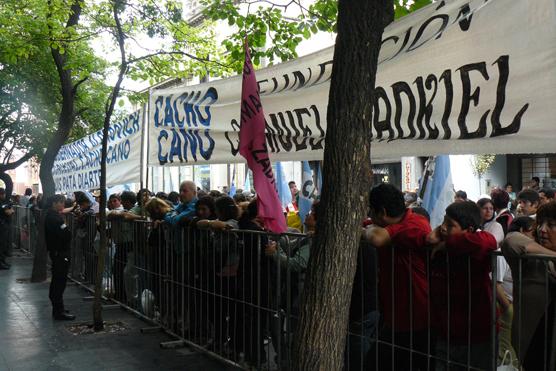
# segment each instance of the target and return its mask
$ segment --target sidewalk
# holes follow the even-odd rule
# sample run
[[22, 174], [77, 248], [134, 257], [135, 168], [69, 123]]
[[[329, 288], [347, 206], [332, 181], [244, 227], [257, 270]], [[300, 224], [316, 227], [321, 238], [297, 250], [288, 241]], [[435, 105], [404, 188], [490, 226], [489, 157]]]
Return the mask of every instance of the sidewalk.
[[49, 282], [36, 284], [15, 282], [17, 278], [29, 278], [32, 270], [32, 258], [16, 251], [11, 259], [12, 267], [9, 271], [0, 271], [0, 370], [80, 370], [144, 370], [231, 371], [236, 369], [187, 348], [166, 350], [160, 349], [159, 342], [174, 340], [163, 333], [140, 334], [140, 329], [151, 326], [121, 309], [104, 310], [103, 316], [105, 321], [121, 321], [129, 328], [123, 332], [82, 335], [73, 335], [65, 328], [69, 323], [90, 322], [92, 318], [92, 302], [86, 302], [81, 298], [91, 295], [75, 284], [69, 283], [64, 295], [66, 307], [77, 316], [76, 321], [64, 322], [53, 321], [48, 296]]

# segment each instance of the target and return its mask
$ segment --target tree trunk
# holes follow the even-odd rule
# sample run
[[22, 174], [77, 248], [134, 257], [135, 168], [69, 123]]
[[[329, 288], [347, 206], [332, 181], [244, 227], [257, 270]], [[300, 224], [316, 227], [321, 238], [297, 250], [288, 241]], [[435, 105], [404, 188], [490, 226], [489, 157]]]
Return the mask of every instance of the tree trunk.
[[[50, 140], [48, 144], [47, 149], [41, 161], [39, 172], [39, 176], [43, 191], [43, 203], [38, 206], [45, 210], [46, 200], [51, 196], [55, 194], [55, 185], [52, 173], [52, 168], [56, 157], [61, 147], [67, 139], [74, 123], [74, 105], [77, 88], [81, 82], [74, 83], [72, 79], [72, 71], [67, 65], [66, 55], [61, 53], [58, 49], [51, 47], [51, 52], [59, 76], [62, 100], [62, 105], [58, 120], [58, 126], [54, 135]], [[47, 276], [46, 269], [47, 259], [46, 244], [40, 242], [44, 240], [43, 222], [39, 224], [39, 237], [33, 263], [32, 282], [41, 282], [46, 280]], [[82, 8], [82, 0], [73, 0], [70, 13], [67, 21], [66, 28], [71, 28], [78, 24]]]
[[[49, 142], [47, 149], [41, 161], [39, 175], [43, 191], [42, 205], [38, 206], [46, 211], [46, 202], [49, 197], [55, 194], [55, 185], [52, 173], [52, 169], [54, 162], [59, 150], [67, 139], [74, 121], [74, 98], [73, 85], [71, 81], [71, 71], [65, 68], [65, 57], [60, 55], [58, 51], [53, 49], [52, 52], [54, 58], [60, 66], [58, 70], [62, 86], [62, 109], [59, 116], [58, 127], [54, 135]], [[42, 282], [46, 280], [47, 276], [47, 255], [45, 243], [38, 243], [35, 252], [31, 282]], [[40, 236], [44, 236], [43, 223], [39, 224], [39, 241], [44, 241]]]
[[294, 349], [294, 363], [299, 370], [341, 370], [343, 358], [351, 295], [362, 222], [365, 215], [370, 184], [370, 150], [373, 95], [378, 58], [384, 26], [393, 19], [393, 0], [339, 0], [338, 32], [336, 41], [327, 115], [328, 129], [325, 142], [321, 213], [317, 222], [317, 231], [311, 252], [311, 258], [308, 270], [300, 321]]
[[94, 331], [102, 331], [104, 328], [104, 323], [102, 315], [102, 303], [103, 275], [105, 267], [105, 257], [107, 249], [106, 214], [106, 160], [109, 122], [110, 119], [107, 113], [103, 128], [103, 134], [101, 154], [101, 167], [100, 184], [101, 190], [99, 212], [99, 217], [100, 221], [99, 226], [99, 231], [100, 237], [98, 255], [98, 266], [95, 279], [93, 310], [93, 325]]
[[30, 281], [34, 283], [44, 282], [47, 278], [47, 261], [48, 257], [45, 240], [44, 225], [44, 221], [46, 213], [46, 210], [42, 210], [38, 218], [37, 231], [37, 239], [36, 243], [33, 263], [33, 267]]
[[0, 180], [4, 181], [6, 196], [6, 200], [9, 200], [13, 191], [13, 182], [10, 175], [4, 172], [0, 172]]
[[[62, 111], [59, 117], [58, 129], [56, 131], [54, 135], [49, 142], [47, 149], [41, 161], [39, 175], [43, 192], [43, 201], [46, 201], [47, 198], [55, 194], [55, 185], [52, 173], [52, 168], [56, 157], [62, 145], [64, 144], [68, 137], [72, 126], [73, 126], [73, 108], [71, 112]], [[69, 103], [73, 107], [74, 100], [72, 97]]]
[[116, 35], [120, 51], [121, 63], [118, 78], [110, 96], [104, 120], [101, 156], [101, 166], [100, 183], [101, 193], [99, 210], [100, 224], [99, 222], [100, 235], [98, 263], [98, 268], [96, 274], [93, 309], [93, 326], [95, 331], [100, 331], [104, 329], [104, 324], [102, 316], [102, 307], [101, 303], [102, 293], [102, 280], [105, 264], [105, 257], [107, 249], [106, 210], [106, 165], [107, 153], [108, 131], [116, 100], [119, 95], [121, 84], [127, 70], [127, 63], [125, 53], [125, 37], [120, 22], [118, 9], [122, 9], [123, 5], [120, 0], [116, 0], [113, 5], [113, 14], [116, 25]]
[[[16, 161], [0, 164], [0, 179], [4, 182], [5, 186], [6, 198], [8, 200], [13, 192], [13, 181], [10, 175], [6, 172], [9, 170], [13, 170], [17, 168], [22, 164], [30, 159], [35, 154], [31, 153], [27, 153]], [[4, 159], [4, 161], [9, 161], [9, 156]]]

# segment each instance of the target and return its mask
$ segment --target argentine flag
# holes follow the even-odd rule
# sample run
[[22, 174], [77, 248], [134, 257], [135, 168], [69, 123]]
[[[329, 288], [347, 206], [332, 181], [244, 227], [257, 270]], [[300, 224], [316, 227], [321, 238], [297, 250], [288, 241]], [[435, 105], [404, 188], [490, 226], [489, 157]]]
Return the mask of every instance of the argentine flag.
[[450, 160], [449, 155], [442, 155], [429, 158], [426, 166], [424, 175], [420, 186], [425, 188], [420, 191], [423, 196], [423, 206], [430, 215], [430, 222], [432, 229], [442, 224], [445, 214], [445, 210], [453, 201], [454, 192], [453, 191], [453, 183], [451, 175]]
[[233, 174], [232, 172], [232, 177], [231, 186], [228, 195], [233, 198], [236, 193], [236, 189], [235, 182], [236, 169], [234, 165]]
[[251, 191], [251, 185], [250, 181], [249, 170], [247, 170], [246, 178], [244, 184], [244, 191], [252, 192]]
[[281, 162], [276, 162], [276, 173], [275, 175], [276, 179], [276, 183], [278, 195], [282, 206], [285, 209], [288, 205], [292, 203], [291, 191], [290, 191]]
[[309, 161], [302, 161], [302, 184], [299, 195], [298, 209], [299, 213], [302, 223], [304, 223], [306, 217], [310, 211], [312, 205], [315, 197], [315, 187], [313, 179], [312, 171], [308, 162]]

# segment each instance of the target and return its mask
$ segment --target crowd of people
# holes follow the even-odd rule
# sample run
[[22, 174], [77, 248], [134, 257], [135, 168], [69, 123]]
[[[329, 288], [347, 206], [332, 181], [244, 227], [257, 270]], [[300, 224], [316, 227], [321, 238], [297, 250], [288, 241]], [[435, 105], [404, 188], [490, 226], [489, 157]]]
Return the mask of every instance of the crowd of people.
[[23, 195], [12, 194], [9, 198], [4, 188], [0, 188], [0, 270], [5, 270], [10, 269], [10, 264], [7, 259], [11, 256], [11, 252], [13, 248], [12, 243], [15, 243], [18, 248], [21, 240], [12, 235], [11, 227], [15, 212], [14, 206], [26, 208], [35, 208], [40, 200], [40, 196], [33, 196], [33, 192], [31, 188], [26, 189]]
[[[463, 190], [455, 192], [454, 202], [447, 207], [442, 225], [431, 227], [427, 211], [421, 207], [416, 192], [403, 193], [391, 184], [378, 184], [370, 190], [368, 219], [362, 221], [362, 234], [351, 304], [346, 352], [346, 370], [426, 370], [493, 369], [493, 359], [528, 371], [549, 370], [555, 359], [556, 270], [552, 259], [529, 259], [535, 255], [556, 257], [556, 203], [553, 190], [539, 187], [539, 179], [534, 180], [516, 195], [510, 183], [473, 202]], [[141, 301], [148, 297], [159, 320], [174, 331], [226, 354], [229, 358], [257, 366], [269, 360], [269, 343], [277, 353], [277, 361], [285, 369], [288, 362], [311, 251], [312, 234], [318, 233], [319, 201], [314, 202], [301, 230], [296, 214], [297, 187], [290, 181], [293, 203], [284, 211], [292, 234], [279, 236], [267, 233], [257, 215], [257, 199], [251, 192], [239, 190], [232, 196], [217, 191], [203, 192], [193, 182], [184, 181], [177, 192], [154, 194], [147, 189], [110, 195], [108, 205], [109, 234], [113, 250], [107, 270], [111, 281], [108, 294], [121, 302], [147, 309]], [[71, 255], [74, 260], [93, 246], [97, 229], [85, 226], [98, 215], [98, 204], [92, 194], [77, 192], [61, 206], [60, 196], [46, 203], [59, 214], [72, 214], [74, 247], [81, 253]], [[56, 287], [52, 306], [58, 319], [68, 319]], [[126, 275], [131, 264], [137, 267], [139, 279], [132, 291]], [[37, 200], [26, 194], [28, 206], [35, 207]], [[3, 207], [0, 222], [10, 217]], [[53, 229], [62, 228], [59, 219]]]
[[[435, 318], [430, 327], [436, 335], [435, 339], [436, 357], [446, 359], [449, 350], [450, 360], [482, 369], [492, 369], [489, 363], [493, 349], [497, 349], [498, 362], [526, 370], [547, 370], [555, 368], [556, 348], [554, 324], [556, 293], [556, 272], [552, 259], [540, 259], [537, 255], [556, 256], [556, 203], [553, 189], [539, 187], [540, 179], [534, 176], [517, 195], [509, 183], [503, 188], [493, 188], [489, 196], [484, 196], [475, 202], [469, 200], [465, 191], [455, 191], [454, 203], [447, 208], [443, 224], [426, 237], [427, 231], [421, 228], [421, 238], [403, 236], [404, 241], [411, 240], [413, 249], [421, 243], [428, 244], [432, 252], [425, 257], [431, 260], [429, 285], [416, 285], [414, 292], [429, 289], [431, 318]], [[422, 260], [413, 256], [418, 261], [406, 265], [404, 269], [413, 271], [413, 283], [425, 282]], [[407, 206], [421, 213], [419, 200], [416, 193], [405, 193], [404, 200]], [[424, 346], [432, 344], [416, 337], [412, 347], [421, 347], [421, 352], [426, 353]], [[427, 323], [421, 313], [415, 313], [418, 323]], [[501, 251], [493, 265], [491, 251]], [[490, 314], [493, 300], [496, 304], [496, 317]], [[496, 280], [495, 291], [491, 293], [493, 276]], [[427, 302], [423, 299], [418, 308], [426, 308]], [[408, 347], [408, 340], [402, 337], [401, 343]], [[495, 338], [490, 338], [492, 328], [496, 329]], [[425, 369], [426, 359], [421, 359], [423, 366], [417, 369]], [[392, 243], [399, 249], [400, 244]]]

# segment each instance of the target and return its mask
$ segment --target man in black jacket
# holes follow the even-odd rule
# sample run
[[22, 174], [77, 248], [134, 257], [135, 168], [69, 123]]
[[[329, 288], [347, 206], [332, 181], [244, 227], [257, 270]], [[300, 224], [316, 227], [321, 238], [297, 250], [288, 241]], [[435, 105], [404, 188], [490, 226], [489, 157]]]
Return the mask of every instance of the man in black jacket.
[[63, 293], [66, 287], [67, 277], [70, 261], [70, 252], [71, 232], [65, 223], [64, 219], [61, 214], [64, 208], [65, 197], [61, 195], [55, 195], [50, 197], [47, 203], [49, 206], [45, 219], [45, 237], [47, 249], [49, 252], [52, 264], [52, 276], [49, 293], [49, 297], [52, 303], [53, 309], [53, 318], [56, 320], [72, 320], [76, 317], [70, 314], [65, 310], [63, 302]]

